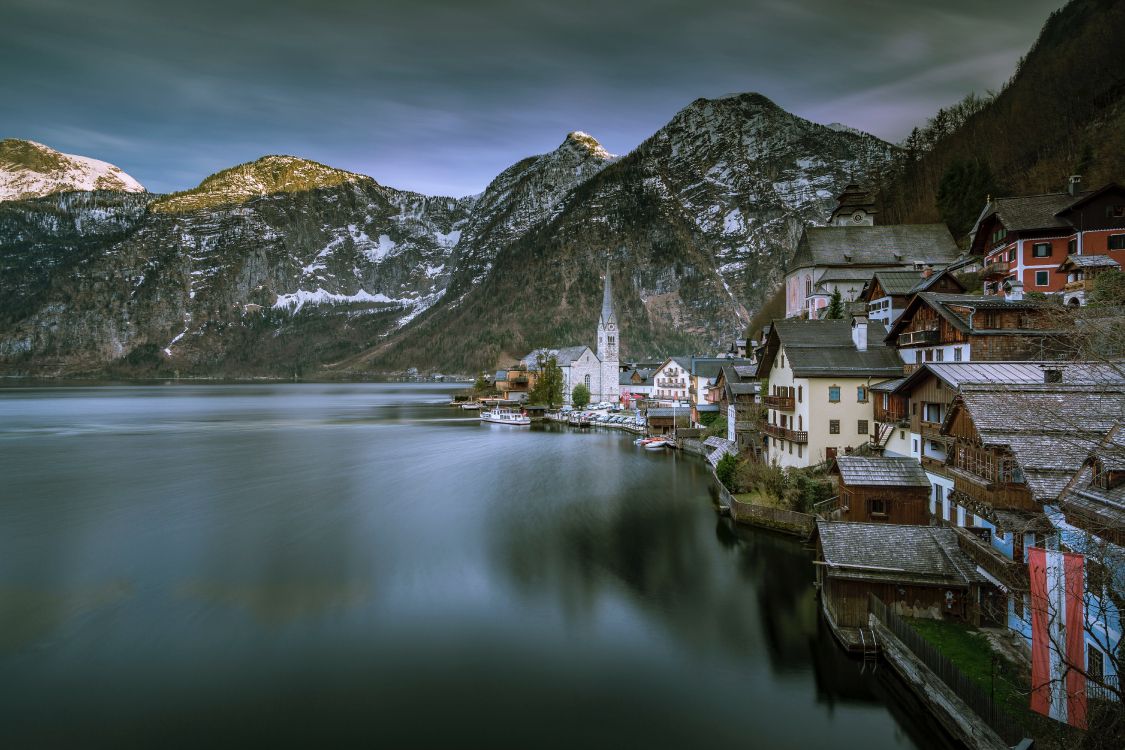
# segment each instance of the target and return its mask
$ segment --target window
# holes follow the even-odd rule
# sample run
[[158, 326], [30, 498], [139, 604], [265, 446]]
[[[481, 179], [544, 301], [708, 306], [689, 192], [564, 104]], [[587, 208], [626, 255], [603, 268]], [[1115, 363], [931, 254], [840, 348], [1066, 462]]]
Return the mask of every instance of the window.
[[614, 336], [609, 334], [608, 339], [608, 344], [610, 347], [614, 346], [615, 340]]
[[936, 362], [940, 362], [944, 361], [944, 349], [936, 349]]
[[588, 373], [584, 378], [584, 385], [588, 391], [591, 385], [591, 377]]
[[803, 456], [803, 445], [799, 443], [797, 445], [797, 454], [798, 458], [802, 458]]
[[1072, 255], [1077, 253], [1077, 249], [1078, 243], [1077, 238], [1073, 238], [1068, 241], [1067, 249], [1068, 255]]
[[953, 352], [955, 362], [959, 362], [962, 361], [962, 352], [961, 347], [954, 347]]
[[811, 277], [806, 277], [805, 282], [805, 297], [811, 296]]
[[1104, 656], [1100, 650], [1094, 646], [1087, 644], [1087, 673], [1089, 677], [1099, 681], [1103, 680], [1104, 674]]
[[783, 353], [781, 356], [781, 367], [785, 368], [785, 356]]
[[793, 442], [790, 441], [788, 444], [788, 453], [791, 455], [793, 452]]
[[918, 443], [918, 439], [914, 439], [913, 442], [913, 453], [918, 453], [919, 448]]
[[799, 385], [797, 389], [797, 402], [801, 404], [803, 397], [803, 386]]
[[900, 439], [905, 439], [905, 430], [900, 430]]
[[835, 403], [840, 402], [841, 398], [841, 390], [839, 386], [830, 386], [828, 390], [829, 401]]
[[1036, 271], [1035, 278], [1035, 286], [1049, 286], [1049, 271]]
[[1014, 247], [1009, 250], [1008, 257], [1009, 262], [1016, 260], [1017, 254], [1017, 249]]
[[922, 363], [922, 351], [920, 350], [916, 350], [915, 353], [915, 363], [919, 364]]
[[798, 414], [797, 418], [798, 422], [797, 423], [797, 427], [798, 431], [803, 431], [803, 416]]
[[866, 403], [868, 400], [867, 390], [865, 386], [857, 386], [857, 402], [862, 403]]
[[1106, 207], [1106, 218], [1125, 218], [1125, 205], [1113, 205]]
[[829, 430], [830, 434], [840, 434], [840, 420], [829, 420]]
[[1033, 243], [1032, 253], [1033, 257], [1039, 258], [1050, 257], [1052, 248], [1050, 243], [1045, 242], [1041, 243]]
[[887, 516], [887, 501], [883, 498], [870, 498], [867, 500], [869, 516]]
[[868, 420], [858, 420], [857, 427], [857, 431], [859, 435], [868, 435]]
[[1107, 245], [1109, 250], [1118, 250], [1125, 249], [1125, 234], [1115, 234], [1109, 236]]

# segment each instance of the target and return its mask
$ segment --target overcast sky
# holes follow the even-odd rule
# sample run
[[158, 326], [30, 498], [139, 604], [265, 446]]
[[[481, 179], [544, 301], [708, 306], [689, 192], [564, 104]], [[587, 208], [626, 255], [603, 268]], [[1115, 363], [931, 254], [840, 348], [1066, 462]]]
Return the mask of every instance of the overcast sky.
[[117, 164], [155, 192], [185, 189], [220, 169], [270, 153], [293, 154], [370, 175], [384, 184], [433, 194], [462, 195], [479, 192], [499, 171], [525, 156], [554, 149], [571, 129], [590, 132], [615, 154], [628, 152], [695, 98], [756, 90], [796, 114], [822, 123], [841, 122], [897, 142], [941, 106], [1003, 85], [1059, 0], [690, 0], [565, 0], [375, 0], [347, 2], [283, 0], [161, 1], [123, 0], [2, 0], [0, 28], [0, 137], [24, 138]]

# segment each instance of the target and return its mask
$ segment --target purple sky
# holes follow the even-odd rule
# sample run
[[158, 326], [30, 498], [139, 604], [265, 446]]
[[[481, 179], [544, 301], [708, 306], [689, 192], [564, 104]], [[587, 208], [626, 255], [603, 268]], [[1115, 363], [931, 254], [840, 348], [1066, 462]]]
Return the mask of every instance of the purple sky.
[[897, 142], [944, 104], [1003, 85], [1059, 0], [956, 0], [940, 3], [905, 0], [738, 0], [562, 2], [476, 0], [351, 2], [267, 0], [161, 3], [128, 0], [5, 0], [0, 33], [0, 137], [24, 138], [117, 164], [155, 192], [189, 188], [214, 171], [270, 153], [293, 154], [369, 175], [387, 185], [432, 194], [461, 195], [479, 192], [499, 171], [525, 156], [554, 149], [571, 129], [589, 132], [614, 153], [627, 153], [693, 99], [746, 91], [761, 92], [788, 110], [821, 123], [842, 122]]

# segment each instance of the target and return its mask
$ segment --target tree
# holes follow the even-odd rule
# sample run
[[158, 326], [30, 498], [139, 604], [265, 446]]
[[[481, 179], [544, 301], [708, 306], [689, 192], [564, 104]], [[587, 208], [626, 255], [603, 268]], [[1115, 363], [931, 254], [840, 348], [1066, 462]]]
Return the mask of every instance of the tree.
[[844, 307], [841, 293], [839, 288], [835, 288], [832, 293], [829, 304], [825, 312], [824, 319], [836, 320], [843, 319], [844, 315]]
[[961, 237], [971, 229], [982, 209], [988, 196], [997, 194], [1000, 190], [987, 162], [982, 159], [953, 161], [945, 171], [939, 183], [936, 201], [941, 218], [949, 227], [954, 237]]
[[726, 453], [720, 459], [716, 465], [715, 469], [716, 475], [720, 482], [729, 490], [733, 490], [735, 477], [739, 464], [739, 460], [737, 456], [731, 453]]
[[494, 389], [492, 384], [488, 379], [486, 374], [484, 373], [480, 374], [474, 383], [473, 388], [474, 396], [480, 396], [492, 393]]
[[546, 405], [550, 409], [563, 402], [563, 377], [562, 372], [554, 356], [546, 356], [541, 354], [537, 358], [539, 375], [535, 385], [530, 394], [530, 402]]
[[589, 389], [583, 383], [579, 383], [573, 388], [572, 395], [572, 403], [575, 408], [581, 409], [589, 404], [591, 395]]
[[1090, 293], [1089, 305], [1096, 307], [1125, 307], [1125, 274], [1117, 269], [1104, 271], [1096, 276], [1092, 282], [1092, 289]]

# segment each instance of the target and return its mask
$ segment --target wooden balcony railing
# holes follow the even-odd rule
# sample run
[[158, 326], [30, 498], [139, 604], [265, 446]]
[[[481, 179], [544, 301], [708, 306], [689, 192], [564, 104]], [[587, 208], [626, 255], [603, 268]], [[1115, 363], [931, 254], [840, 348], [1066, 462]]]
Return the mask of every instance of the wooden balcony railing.
[[767, 395], [763, 397], [763, 403], [768, 407], [786, 411], [794, 411], [795, 401], [794, 396], [788, 395]]
[[939, 331], [936, 329], [924, 329], [922, 330], [910, 331], [899, 335], [898, 342], [899, 346], [929, 345], [938, 343], [939, 339]]
[[1063, 288], [1063, 292], [1082, 291], [1090, 291], [1092, 288], [1092, 284], [1090, 279], [1082, 279], [1066, 283]]
[[994, 278], [1006, 276], [1010, 272], [1010, 267], [1008, 261], [997, 261], [985, 265], [982, 270], [981, 275], [982, 278]]
[[947, 470], [948, 466], [943, 460], [928, 456], [921, 456], [921, 463], [924, 469], [926, 469], [937, 472], [943, 472]]
[[1010, 589], [1019, 592], [1029, 589], [1029, 581], [1028, 566], [1005, 557], [989, 543], [985, 541], [972, 532], [964, 528], [953, 526], [958, 536], [958, 546], [971, 559]]
[[779, 439], [783, 439], [798, 443], [808, 443], [808, 435], [807, 431], [797, 431], [784, 428], [778, 425], [770, 424], [766, 424], [762, 426], [762, 431], [768, 435]]

